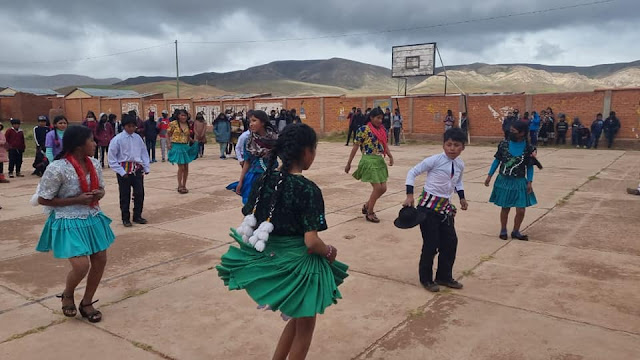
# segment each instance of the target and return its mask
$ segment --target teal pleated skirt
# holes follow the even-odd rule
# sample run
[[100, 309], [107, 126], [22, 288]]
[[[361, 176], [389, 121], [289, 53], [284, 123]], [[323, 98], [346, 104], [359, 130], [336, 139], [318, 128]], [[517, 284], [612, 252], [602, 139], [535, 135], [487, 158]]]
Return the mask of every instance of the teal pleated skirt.
[[46, 222], [40, 237], [36, 250], [42, 252], [53, 251], [54, 258], [68, 258], [80, 256], [88, 256], [108, 249], [115, 239], [115, 236], [110, 227], [111, 219], [101, 212], [94, 216], [90, 216], [86, 219], [77, 219], [55, 218], [55, 211], [52, 211]]
[[490, 202], [495, 204], [503, 208], [526, 208], [537, 204], [537, 200], [535, 195], [533, 192], [529, 194], [527, 192], [527, 182], [526, 178], [520, 178], [505, 176], [500, 173], [496, 179], [490, 198]]
[[177, 164], [181, 165], [184, 164], [188, 164], [193, 161], [197, 157], [198, 153], [198, 142], [195, 142], [191, 145], [184, 143], [172, 143], [171, 148], [168, 153], [168, 161], [172, 164]]
[[226, 254], [222, 255], [221, 264], [217, 266], [218, 275], [230, 290], [246, 290], [248, 294], [259, 306], [282, 312], [286, 316], [293, 318], [309, 317], [324, 313], [325, 309], [342, 298], [338, 288], [347, 276], [347, 265], [337, 261], [331, 263], [322, 256], [308, 253], [302, 236], [287, 237], [277, 236], [270, 236], [264, 251], [259, 252], [249, 245], [245, 244], [235, 230], [231, 229], [231, 236], [241, 247], [231, 246]]
[[353, 174], [354, 178], [363, 182], [377, 184], [386, 183], [388, 179], [388, 169], [383, 156], [375, 155], [362, 155], [357, 170]]

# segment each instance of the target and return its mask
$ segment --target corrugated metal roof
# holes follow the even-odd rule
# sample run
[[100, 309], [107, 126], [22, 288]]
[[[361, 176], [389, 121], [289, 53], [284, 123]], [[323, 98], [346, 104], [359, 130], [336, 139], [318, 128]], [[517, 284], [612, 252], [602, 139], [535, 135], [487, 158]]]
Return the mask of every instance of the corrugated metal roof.
[[[60, 94], [51, 89], [37, 88], [28, 88], [12, 87], [8, 87], [5, 89], [10, 89], [19, 92], [42, 96], [45, 95], [58, 95]], [[4, 90], [5, 88], [1, 89]]]
[[138, 97], [141, 95], [135, 91], [131, 90], [108, 89], [86, 88], [77, 88], [77, 90], [80, 90], [93, 97], [121, 97], [125, 96], [134, 97]]
[[159, 94], [157, 93], [152, 93], [148, 92], [150, 93], [144, 93], [140, 94], [136, 93], [135, 95], [131, 95], [115, 96], [108, 97], [108, 99], [118, 99], [143, 98]]

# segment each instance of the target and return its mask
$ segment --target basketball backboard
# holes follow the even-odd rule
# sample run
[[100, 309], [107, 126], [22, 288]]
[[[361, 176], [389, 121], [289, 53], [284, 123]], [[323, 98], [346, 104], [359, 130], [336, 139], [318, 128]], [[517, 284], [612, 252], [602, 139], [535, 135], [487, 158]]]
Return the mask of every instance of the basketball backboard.
[[430, 76], [435, 74], [435, 61], [436, 43], [421, 44], [400, 46], [394, 46], [392, 49], [392, 77], [398, 77], [402, 78], [418, 76]]

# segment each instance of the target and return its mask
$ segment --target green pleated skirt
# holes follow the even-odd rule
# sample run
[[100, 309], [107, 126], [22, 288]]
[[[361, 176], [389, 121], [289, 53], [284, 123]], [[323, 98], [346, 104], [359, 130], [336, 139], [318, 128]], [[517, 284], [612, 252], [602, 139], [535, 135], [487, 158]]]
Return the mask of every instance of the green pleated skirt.
[[177, 164], [181, 165], [184, 164], [188, 164], [197, 158], [199, 146], [197, 141], [191, 145], [184, 143], [172, 143], [171, 148], [168, 153], [168, 161], [172, 164]]
[[363, 182], [377, 184], [386, 183], [388, 179], [388, 169], [383, 156], [375, 155], [362, 155], [357, 169], [353, 175], [354, 178]]
[[280, 236], [270, 236], [264, 251], [259, 252], [249, 245], [245, 244], [235, 230], [231, 229], [231, 236], [241, 247], [231, 246], [221, 259], [221, 264], [216, 267], [219, 276], [230, 290], [246, 290], [249, 296], [260, 306], [264, 306], [274, 311], [279, 311], [290, 318], [312, 317], [318, 314], [323, 314], [326, 308], [342, 298], [338, 288], [347, 276], [347, 265], [337, 261], [331, 263], [323, 257], [315, 254], [308, 254], [303, 236], [286, 237]]
[[114, 241], [115, 236], [110, 227], [111, 220], [101, 212], [85, 219], [70, 219], [62, 218], [56, 219], [55, 211], [51, 211], [42, 231], [36, 250], [42, 252], [53, 251], [54, 258], [68, 258], [82, 256], [88, 256], [108, 249]]
[[495, 204], [503, 208], [526, 208], [537, 204], [537, 200], [534, 193], [527, 193], [527, 182], [526, 178], [519, 178], [507, 176], [500, 174], [496, 179], [490, 198], [490, 202]]

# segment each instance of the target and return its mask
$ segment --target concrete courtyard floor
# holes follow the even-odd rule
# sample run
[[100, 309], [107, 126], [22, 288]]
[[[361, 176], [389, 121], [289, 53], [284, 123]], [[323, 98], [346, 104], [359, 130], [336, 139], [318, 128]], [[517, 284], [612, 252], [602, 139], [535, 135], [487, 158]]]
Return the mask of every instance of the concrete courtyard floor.
[[[379, 225], [367, 223], [359, 212], [370, 190], [342, 171], [349, 148], [341, 144], [321, 143], [312, 169], [305, 174], [323, 189], [329, 228], [320, 237], [339, 248], [339, 259], [350, 266], [350, 276], [341, 287], [343, 300], [319, 317], [309, 359], [640, 359], [640, 197], [625, 194], [625, 187], [638, 185], [640, 152], [564, 149], [540, 149], [539, 156], [546, 169], [535, 172], [534, 189], [540, 204], [527, 210], [524, 226], [530, 242], [498, 240], [499, 209], [488, 202], [490, 190], [482, 185], [494, 153], [493, 147], [468, 147], [461, 157], [466, 161], [465, 185], [470, 207], [456, 216], [459, 245], [454, 274], [465, 286], [463, 290], [428, 293], [418, 282], [417, 266], [421, 245], [419, 229], [399, 230], [392, 225], [404, 198], [404, 178], [409, 168], [423, 158], [441, 151], [439, 146], [405, 146], [393, 149], [398, 164], [390, 169], [389, 191], [378, 204]], [[284, 323], [276, 313], [259, 311], [244, 291], [226, 291], [214, 268], [230, 243], [228, 229], [241, 223], [240, 198], [223, 188], [238, 177], [240, 168], [235, 160], [219, 161], [212, 145], [204, 158], [192, 163], [188, 185], [190, 193], [182, 196], [176, 192], [176, 167], [166, 163], [152, 164], [152, 172], [145, 180], [146, 194], [144, 215], [150, 223], [125, 229], [120, 221], [115, 175], [106, 169], [107, 194], [100, 206], [113, 221], [112, 227], [118, 238], [109, 251], [109, 262], [96, 297], [105, 320], [91, 325], [86, 320], [65, 318], [55, 297], [63, 288], [69, 262], [33, 251], [46, 217], [28, 203], [39, 179], [31, 176], [0, 185], [0, 284], [0, 359], [270, 359]], [[81, 296], [81, 288], [76, 294], [76, 304]]]

